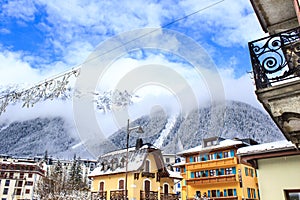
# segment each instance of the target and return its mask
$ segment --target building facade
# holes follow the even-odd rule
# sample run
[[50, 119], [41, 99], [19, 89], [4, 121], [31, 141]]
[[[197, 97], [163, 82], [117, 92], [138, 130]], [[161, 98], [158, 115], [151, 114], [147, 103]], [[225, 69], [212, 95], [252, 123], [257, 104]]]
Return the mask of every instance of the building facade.
[[18, 159], [7, 156], [0, 156], [0, 192], [1, 200], [27, 200], [36, 199], [35, 194], [35, 189], [37, 182], [40, 177], [45, 175], [45, 171], [43, 170], [42, 166], [37, 163], [32, 159]]
[[250, 42], [248, 43], [253, 72], [253, 76], [255, 81], [257, 98], [287, 139], [298, 146], [300, 143], [300, 67], [299, 63], [300, 57], [299, 51], [300, 47], [300, 35], [299, 18], [300, 14], [299, 10], [299, 0], [250, 0], [250, 1], [263, 30], [270, 35]]
[[181, 199], [210, 199], [214, 200], [223, 199], [230, 200], [234, 199], [238, 200], [247, 199], [252, 200], [259, 199], [258, 183], [257, 181], [256, 170], [249, 164], [242, 164], [237, 157], [236, 154], [238, 148], [255, 143], [254, 141], [250, 140], [247, 142], [240, 140], [230, 140], [216, 137], [204, 139], [202, 145], [179, 153], [177, 155], [184, 157], [186, 161], [174, 165], [181, 168], [181, 174], [183, 177], [182, 184], [182, 192]]
[[238, 150], [238, 154], [242, 162], [246, 162], [250, 164], [257, 169], [258, 173], [258, 180], [261, 200], [300, 200], [300, 175], [299, 171], [300, 163], [300, 153], [291, 142], [284, 140], [285, 141], [280, 141], [241, 148]]
[[108, 153], [100, 157], [98, 166], [89, 176], [92, 180], [92, 185], [91, 189], [92, 195], [92, 199], [126, 199], [126, 192], [129, 200], [159, 199], [177, 199], [175, 192], [174, 179], [181, 178], [177, 174], [167, 169], [166, 167], [160, 150], [149, 144], [145, 144], [141, 146], [128, 149], [128, 155], [126, 149], [121, 150]]

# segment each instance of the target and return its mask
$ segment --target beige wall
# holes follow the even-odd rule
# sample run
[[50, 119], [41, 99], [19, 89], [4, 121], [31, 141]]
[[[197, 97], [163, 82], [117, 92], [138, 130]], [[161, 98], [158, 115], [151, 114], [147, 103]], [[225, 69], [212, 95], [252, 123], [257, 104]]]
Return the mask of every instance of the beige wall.
[[261, 200], [281, 200], [285, 199], [284, 194], [284, 189], [300, 189], [300, 175], [299, 171], [300, 167], [300, 155], [294, 156], [283, 157], [264, 159], [258, 160], [258, 178], [260, 193]]

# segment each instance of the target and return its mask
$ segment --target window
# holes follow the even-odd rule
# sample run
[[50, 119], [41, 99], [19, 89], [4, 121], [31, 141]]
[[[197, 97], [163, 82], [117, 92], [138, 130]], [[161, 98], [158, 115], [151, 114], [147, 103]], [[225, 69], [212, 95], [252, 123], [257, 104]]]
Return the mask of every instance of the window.
[[30, 189], [26, 189], [25, 192], [25, 194], [30, 194]]
[[16, 195], [21, 195], [21, 191], [23, 191], [21, 189], [17, 189], [16, 191]]
[[102, 182], [104, 181], [100, 182], [99, 187], [99, 191], [104, 191], [104, 182]]
[[32, 176], [32, 173], [29, 173], [28, 176], [28, 178], [32, 178], [33, 174]]
[[3, 193], [3, 195], [7, 195], [8, 193], [8, 188], [4, 188]]
[[166, 163], [169, 163], [170, 162], [170, 158], [166, 158]]
[[10, 172], [9, 174], [9, 178], [12, 179], [14, 174], [15, 173]]
[[33, 184], [33, 182], [31, 181], [27, 181], [26, 180], [25, 185], [30, 186], [34, 185]]
[[150, 161], [148, 160], [146, 160], [145, 165], [145, 172], [150, 172]]
[[20, 174], [20, 179], [23, 179], [24, 177], [24, 173], [22, 171]]
[[227, 168], [225, 169], [226, 175], [228, 175], [232, 174], [232, 168]]
[[298, 190], [284, 190], [285, 195], [285, 199], [288, 200], [300, 200], [300, 189], [296, 189]]
[[215, 174], [215, 170], [211, 170], [209, 171], [210, 175], [211, 176], [215, 176], [216, 172]]
[[228, 196], [233, 196], [233, 189], [228, 189]]
[[216, 194], [216, 190], [211, 190], [211, 197], [217, 197]]
[[227, 151], [225, 152], [224, 153], [224, 158], [228, 158], [229, 156], [229, 152]]
[[151, 184], [149, 180], [145, 180], [144, 185], [144, 190], [145, 192], [149, 192], [151, 189]]
[[23, 183], [23, 181], [18, 181], [17, 183], [17, 187], [22, 187]]
[[119, 186], [118, 187], [120, 190], [125, 189], [124, 186], [124, 180], [122, 179], [123, 180], [119, 180]]
[[5, 186], [9, 186], [10, 184], [10, 180], [6, 180], [5, 182]]
[[163, 186], [164, 190], [164, 194], [168, 194], [169, 192], [169, 188], [168, 184], [164, 184], [164, 188]]

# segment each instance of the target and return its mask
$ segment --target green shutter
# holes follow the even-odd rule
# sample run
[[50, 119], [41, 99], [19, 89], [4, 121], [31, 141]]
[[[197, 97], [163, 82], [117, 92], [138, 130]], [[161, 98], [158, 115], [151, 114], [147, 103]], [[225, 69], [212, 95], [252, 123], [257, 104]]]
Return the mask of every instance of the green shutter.
[[247, 167], [243, 168], [245, 169], [245, 175], [248, 176], [248, 168]]

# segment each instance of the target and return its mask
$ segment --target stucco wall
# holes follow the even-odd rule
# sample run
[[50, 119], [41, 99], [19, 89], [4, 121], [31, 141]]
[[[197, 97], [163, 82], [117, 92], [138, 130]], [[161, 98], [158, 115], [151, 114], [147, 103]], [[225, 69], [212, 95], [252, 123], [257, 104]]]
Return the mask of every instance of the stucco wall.
[[294, 156], [283, 157], [264, 159], [258, 160], [258, 178], [260, 193], [261, 200], [281, 200], [285, 199], [284, 194], [284, 189], [300, 189], [300, 175], [299, 171], [300, 167], [300, 155]]

